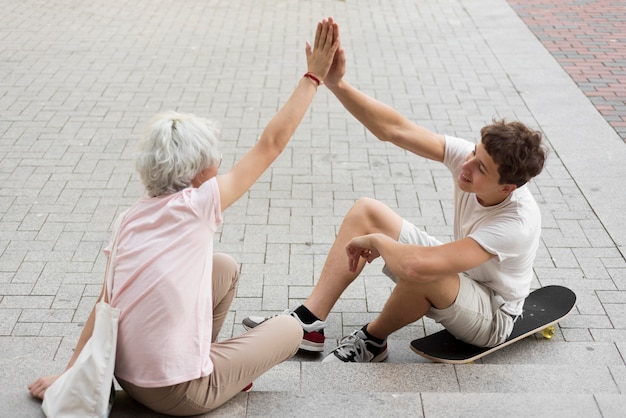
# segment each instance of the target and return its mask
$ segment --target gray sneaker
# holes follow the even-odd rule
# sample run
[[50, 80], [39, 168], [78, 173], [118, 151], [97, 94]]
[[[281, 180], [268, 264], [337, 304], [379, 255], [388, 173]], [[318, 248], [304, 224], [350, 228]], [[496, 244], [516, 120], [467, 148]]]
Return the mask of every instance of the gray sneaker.
[[302, 326], [304, 333], [300, 348], [302, 350], [314, 352], [323, 352], [325, 339], [324, 332], [324, 328], [327, 322], [318, 320], [311, 324], [307, 324], [303, 323], [294, 311], [289, 309], [279, 314], [268, 317], [254, 316], [250, 316], [243, 319], [242, 323], [243, 327], [247, 330], [254, 328], [267, 320], [280, 315], [290, 315], [297, 319]]
[[383, 362], [388, 356], [387, 343], [386, 339], [381, 345], [369, 339], [362, 330], [361, 328], [344, 337], [340, 340], [337, 348], [331, 352], [328, 356], [324, 358], [323, 363], [336, 362], [356, 362], [360, 363], [375, 362]]

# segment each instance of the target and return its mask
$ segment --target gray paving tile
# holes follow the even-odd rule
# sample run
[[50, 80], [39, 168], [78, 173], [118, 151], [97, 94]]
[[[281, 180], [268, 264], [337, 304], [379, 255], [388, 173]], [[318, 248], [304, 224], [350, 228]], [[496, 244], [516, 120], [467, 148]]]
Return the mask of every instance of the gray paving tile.
[[302, 363], [302, 391], [306, 393], [325, 392], [341, 393], [346, 392], [416, 392], [427, 391], [456, 392], [459, 388], [454, 367], [449, 365], [421, 364], [389, 364], [385, 363], [373, 364], [361, 364], [356, 368], [354, 364], [312, 363]]
[[[10, 413], [6, 416], [25, 417], [44, 417], [40, 402], [30, 397], [27, 389], [27, 385], [41, 375], [45, 375], [55, 373], [59, 371], [58, 367], [65, 367], [59, 363], [45, 360], [45, 355], [41, 356], [37, 355], [33, 356], [33, 352], [40, 353], [31, 346], [21, 345], [24, 350], [23, 355], [18, 355], [12, 350], [13, 354], [10, 355], [4, 354], [0, 360], [0, 366], [2, 373], [0, 376], [0, 404], [3, 405], [3, 413]], [[0, 338], [0, 343], [3, 349], [8, 348], [4, 338]], [[42, 345], [48, 345], [45, 340], [38, 339]], [[16, 343], [15, 346], [19, 347], [20, 343]]]
[[300, 362], [296, 361], [288, 361], [277, 365], [261, 376], [254, 382], [254, 390], [263, 391], [299, 391], [301, 383], [301, 369]]
[[0, 336], [0, 360], [4, 362], [31, 359], [34, 361], [52, 360], [57, 349], [61, 339], [57, 337], [20, 337]]
[[601, 366], [579, 365], [575, 368], [565, 365], [486, 365], [475, 364], [455, 366], [462, 392], [524, 393], [528, 390], [525, 388], [533, 387], [533, 392], [542, 393], [573, 393], [582, 394], [605, 393], [619, 393], [619, 389], [616, 385], [607, 366]]
[[615, 342], [615, 343], [619, 342], [626, 341], [626, 329], [618, 329], [606, 328], [604, 329], [590, 329], [590, 333], [591, 332], [595, 341], [611, 342]]
[[[452, 394], [430, 393], [422, 394], [425, 418], [446, 417], [488, 418], [505, 417], [544, 417], [548, 418], [557, 417], [572, 417], [576, 416], [593, 417], [600, 417], [605, 416], [600, 412], [592, 395], [567, 394], [563, 395], [556, 395], [552, 393], [527, 393], [513, 394], [491, 393], [456, 393]], [[614, 401], [609, 396], [607, 402]]]
[[623, 416], [626, 409], [626, 395], [621, 395], [596, 394], [595, 397], [598, 403], [603, 418], [619, 418]]
[[568, 364], [573, 366], [584, 365], [595, 365], [599, 367], [606, 365], [623, 365], [624, 362], [615, 344], [606, 342], [594, 343], [590, 341], [586, 342], [562, 342], [545, 339], [539, 335], [535, 337], [530, 337], [509, 346], [483, 358], [483, 363], [496, 364], [533, 364], [537, 365]]
[[[620, 393], [624, 394], [626, 391], [626, 366], [622, 365], [623, 366], [610, 366], [610, 370], [620, 390]], [[617, 344], [623, 347], [624, 344]]]
[[249, 397], [247, 415], [248, 417], [285, 416], [312, 417], [344, 417], [348, 415], [355, 415], [361, 417], [390, 417], [405, 416], [422, 417], [421, 396], [417, 393], [380, 393], [376, 392], [364, 393], [344, 393], [330, 392], [309, 394], [303, 393], [282, 393], [278, 392], [264, 393], [251, 392]]

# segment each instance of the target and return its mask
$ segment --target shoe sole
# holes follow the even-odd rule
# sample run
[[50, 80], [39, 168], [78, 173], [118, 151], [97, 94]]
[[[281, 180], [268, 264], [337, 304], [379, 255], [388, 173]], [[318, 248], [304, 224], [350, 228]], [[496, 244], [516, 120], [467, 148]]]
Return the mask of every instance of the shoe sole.
[[[362, 363], [360, 362], [345, 362], [337, 357], [332, 351], [322, 362], [323, 363], [333, 364], [334, 363], [340, 363], [349, 364]], [[373, 358], [368, 362], [364, 363], [377, 363], [385, 361], [388, 357], [388, 351], [386, 350], [377, 356]]]
[[299, 348], [302, 350], [310, 352], [323, 352], [324, 350], [324, 343], [321, 343], [313, 342], [303, 339], [301, 343]]
[[[311, 352], [324, 352], [324, 342], [314, 342], [307, 340], [303, 338], [303, 339], [299, 347], [300, 350]], [[245, 323], [242, 323], [244, 330], [248, 331], [254, 328], [257, 324], [254, 326], [250, 326]]]
[[377, 356], [373, 358], [370, 362], [371, 363], [383, 362], [384, 361], [388, 358], [388, 350], [385, 350], [385, 351], [381, 353]]

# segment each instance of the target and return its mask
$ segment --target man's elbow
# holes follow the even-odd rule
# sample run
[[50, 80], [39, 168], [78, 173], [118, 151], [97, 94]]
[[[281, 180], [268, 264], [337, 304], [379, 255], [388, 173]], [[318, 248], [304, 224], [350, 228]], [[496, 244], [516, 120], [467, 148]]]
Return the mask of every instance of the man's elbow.
[[396, 145], [401, 139], [403, 134], [401, 129], [397, 126], [385, 126], [381, 127], [379, 135], [377, 135], [379, 139], [383, 142], [390, 142]]
[[435, 280], [439, 275], [433, 263], [429, 259], [420, 257], [413, 257], [405, 261], [403, 269], [403, 276], [408, 280], [419, 283], [426, 283]]

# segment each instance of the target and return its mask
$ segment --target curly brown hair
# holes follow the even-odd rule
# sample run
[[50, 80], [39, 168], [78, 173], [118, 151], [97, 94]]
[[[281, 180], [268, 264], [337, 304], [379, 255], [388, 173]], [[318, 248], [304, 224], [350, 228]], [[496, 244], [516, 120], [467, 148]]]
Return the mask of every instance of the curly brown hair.
[[498, 170], [500, 178], [499, 184], [515, 184], [518, 188], [534, 177], [541, 173], [547, 156], [547, 150], [542, 143], [542, 133], [531, 129], [519, 121], [508, 122], [502, 118], [501, 120], [493, 120], [492, 124], [486, 126], [481, 129], [481, 141], [487, 152], [498, 166]]

